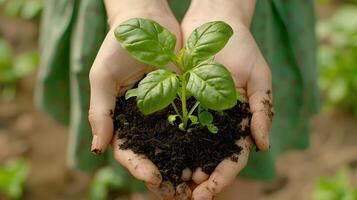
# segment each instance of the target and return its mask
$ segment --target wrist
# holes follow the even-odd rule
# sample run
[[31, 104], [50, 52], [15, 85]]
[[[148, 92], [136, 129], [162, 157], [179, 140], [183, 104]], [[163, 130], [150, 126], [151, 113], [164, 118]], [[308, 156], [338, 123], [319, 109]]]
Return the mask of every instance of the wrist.
[[[250, 26], [251, 20], [254, 13], [256, 1], [254, 0], [197, 0], [192, 0], [192, 2], [188, 13], [200, 15], [205, 16], [210, 18], [210, 20], [220, 20], [236, 24], [243, 25], [249, 28]], [[210, 13], [208, 17], [206, 13]]]
[[113, 27], [126, 20], [132, 18], [137, 17], [154, 19], [160, 16], [166, 15], [170, 14], [170, 9], [167, 0], [149, 0], [151, 1], [145, 0], [104, 0], [107, 13], [109, 26]]

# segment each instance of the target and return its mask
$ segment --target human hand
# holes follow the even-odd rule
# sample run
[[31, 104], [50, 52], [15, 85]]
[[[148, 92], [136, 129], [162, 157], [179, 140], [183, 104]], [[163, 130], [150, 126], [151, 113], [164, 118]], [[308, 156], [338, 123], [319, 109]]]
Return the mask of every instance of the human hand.
[[[249, 30], [249, 26], [255, 5], [255, 1], [246, 1], [240, 0], [232, 1], [228, 0], [217, 3], [216, 0], [193, 0], [189, 9], [181, 25], [184, 42], [195, 28], [207, 22], [220, 20], [225, 22], [232, 26], [234, 34], [224, 49], [217, 54], [215, 58], [216, 61], [226, 66], [231, 73], [237, 89], [245, 101], [249, 102], [252, 113], [251, 128], [252, 136], [258, 149], [264, 151], [269, 149], [269, 128], [270, 130], [273, 115], [272, 98], [272, 83], [271, 72], [256, 43]], [[212, 174], [208, 176], [198, 169], [193, 174], [193, 181], [198, 185], [193, 192], [193, 199], [200, 200], [212, 199], [214, 195], [222, 191], [222, 189], [232, 183], [237, 174], [243, 169], [246, 164], [252, 144], [250, 137], [236, 142], [238, 145], [243, 147], [243, 151], [238, 156], [238, 162], [234, 162], [229, 159], [226, 159], [220, 163]]]
[[122, 95], [127, 89], [132, 87], [138, 81], [152, 68], [132, 58], [125, 50], [121, 48], [114, 35], [114, 29], [121, 23], [131, 18], [142, 18], [151, 19], [159, 23], [175, 34], [178, 39], [176, 45], [177, 49], [181, 47], [181, 35], [179, 25], [168, 7], [166, 0], [154, 0], [150, 1], [144, 0], [105, 0], [110, 27], [110, 29], [100, 49], [89, 74], [91, 90], [89, 118], [93, 133], [92, 148], [92, 152], [96, 154], [100, 154], [105, 151], [109, 144], [112, 143], [114, 156], [119, 163], [128, 169], [131, 174], [136, 178], [145, 182], [149, 189], [163, 199], [186, 199], [192, 194], [187, 185], [181, 185], [175, 188], [168, 183], [162, 183], [162, 178], [158, 169], [151, 161], [144, 156], [137, 155], [131, 150], [120, 150], [118, 145], [124, 141], [119, 141], [115, 135], [113, 138], [113, 126], [112, 113], [114, 109], [117, 97]]

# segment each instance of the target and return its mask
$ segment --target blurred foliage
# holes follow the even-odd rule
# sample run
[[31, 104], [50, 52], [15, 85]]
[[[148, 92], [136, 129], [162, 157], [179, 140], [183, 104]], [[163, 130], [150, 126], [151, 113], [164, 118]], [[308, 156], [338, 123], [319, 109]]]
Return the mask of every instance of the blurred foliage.
[[330, 3], [344, 3], [357, 4], [357, 0], [316, 0], [317, 3], [325, 4]]
[[351, 175], [349, 169], [345, 168], [342, 168], [333, 179], [329, 179], [325, 177], [320, 178], [320, 179], [317, 184], [313, 196], [313, 200], [357, 200], [357, 188], [353, 188], [350, 184], [351, 180]]
[[357, 115], [357, 36], [357, 6], [349, 5], [345, 5], [340, 7], [339, 7], [335, 14], [329, 19], [320, 21], [317, 27], [317, 33], [320, 40], [319, 58], [318, 56], [320, 74], [319, 81], [319, 85], [326, 95], [326, 104], [329, 106], [338, 106]]
[[104, 200], [108, 199], [109, 192], [113, 190], [117, 190], [124, 187], [125, 189], [125, 182], [119, 175], [115, 173], [114, 169], [111, 167], [104, 167], [97, 172], [93, 180], [92, 181], [90, 192], [90, 199], [95, 200]]
[[27, 76], [34, 71], [37, 67], [39, 63], [39, 54], [36, 52], [29, 52], [23, 53], [17, 56], [13, 56], [13, 50], [8, 42], [0, 37], [0, 99], [9, 101], [15, 97], [16, 93], [16, 87], [18, 80]]
[[20, 159], [15, 159], [17, 160], [12, 160], [2, 166], [0, 166], [0, 192], [6, 196], [7, 198], [14, 199], [18, 199], [23, 196], [24, 184], [29, 168], [28, 162], [26, 160]]
[[43, 0], [0, 0], [0, 5], [4, 5], [4, 12], [7, 16], [16, 17], [21, 17], [28, 20], [31, 19], [38, 17], [42, 11], [44, 5]]

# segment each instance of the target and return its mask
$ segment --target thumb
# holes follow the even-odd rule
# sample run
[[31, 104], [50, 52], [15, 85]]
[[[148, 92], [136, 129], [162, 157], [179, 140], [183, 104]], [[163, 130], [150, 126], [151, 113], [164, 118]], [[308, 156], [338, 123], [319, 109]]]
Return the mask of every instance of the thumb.
[[105, 151], [107, 147], [110, 143], [113, 136], [113, 122], [112, 117], [115, 106], [117, 91], [117, 86], [116, 82], [112, 77], [108, 71], [104, 69], [99, 67], [95, 62], [91, 70], [89, 75], [91, 92], [90, 101], [89, 116], [89, 120], [92, 130], [93, 137], [91, 151], [96, 154], [100, 154]]

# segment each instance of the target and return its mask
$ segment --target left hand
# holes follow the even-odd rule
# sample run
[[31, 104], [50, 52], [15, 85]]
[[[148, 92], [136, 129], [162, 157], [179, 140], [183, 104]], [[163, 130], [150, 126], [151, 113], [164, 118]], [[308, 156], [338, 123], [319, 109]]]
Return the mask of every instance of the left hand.
[[[202, 0], [199, 5], [192, 4], [181, 25], [183, 40], [185, 42], [195, 28], [205, 23], [212, 21], [223, 21], [229, 24], [234, 30], [234, 34], [224, 49], [216, 55], [215, 60], [220, 63], [226, 66], [231, 73], [237, 89], [245, 101], [249, 102], [251, 111], [253, 113], [251, 123], [251, 129], [252, 137], [258, 149], [264, 151], [269, 150], [269, 132], [271, 125], [273, 113], [272, 100], [272, 79], [271, 72], [254, 39], [249, 30], [250, 17], [247, 24], [247, 18], [242, 19], [237, 15], [228, 13], [231, 8], [226, 12], [219, 12], [216, 7], [223, 5], [209, 6], [205, 6]], [[252, 144], [251, 137], [237, 141], [236, 144], [244, 148], [239, 155], [238, 162], [233, 162], [228, 158], [224, 160], [218, 165], [213, 173], [209, 176], [197, 169], [193, 174], [193, 181], [198, 185], [193, 192], [193, 199], [198, 200], [206, 200], [211, 199], [224, 188], [232, 183], [239, 172], [245, 167]]]

